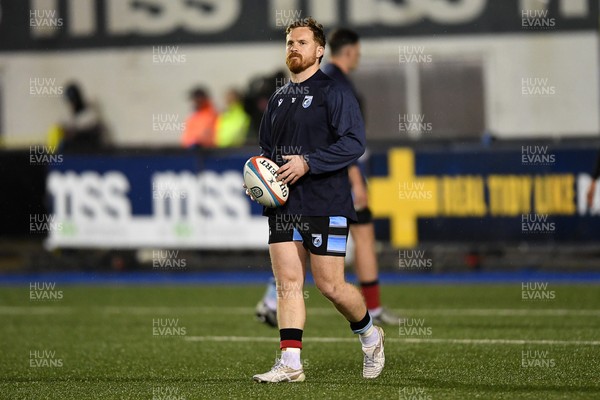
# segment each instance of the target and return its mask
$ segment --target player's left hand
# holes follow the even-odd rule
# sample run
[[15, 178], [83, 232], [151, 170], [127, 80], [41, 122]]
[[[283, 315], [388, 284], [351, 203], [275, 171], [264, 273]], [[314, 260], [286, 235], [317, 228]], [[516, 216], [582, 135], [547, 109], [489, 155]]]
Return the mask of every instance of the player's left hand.
[[299, 155], [283, 155], [282, 158], [288, 161], [276, 171], [277, 175], [277, 180], [285, 183], [289, 185], [293, 184], [299, 179], [303, 176], [309, 171], [309, 167], [306, 161], [303, 156]]
[[253, 196], [250, 191], [247, 187], [246, 184], [243, 184], [243, 188], [245, 189], [245, 194], [250, 197], [250, 198], [252, 201], [256, 201], [256, 200]]

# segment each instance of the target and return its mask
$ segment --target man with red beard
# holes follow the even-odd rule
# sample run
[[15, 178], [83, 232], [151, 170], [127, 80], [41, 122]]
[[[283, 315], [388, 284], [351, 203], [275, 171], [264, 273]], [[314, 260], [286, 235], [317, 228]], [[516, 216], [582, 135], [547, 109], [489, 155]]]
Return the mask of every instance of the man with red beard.
[[260, 143], [262, 154], [280, 165], [277, 179], [289, 184], [290, 192], [286, 204], [278, 208], [265, 208], [263, 212], [269, 219], [269, 248], [277, 289], [277, 314], [280, 337], [281, 356], [269, 372], [252, 377], [258, 382], [301, 382], [305, 379], [300, 356], [306, 314], [303, 287], [306, 269], [306, 261], [309, 256], [313, 278], [318, 289], [348, 321], [353, 332], [358, 335], [363, 351], [363, 378], [375, 378], [380, 375], [385, 363], [383, 330], [373, 324], [364, 300], [357, 288], [344, 280], [344, 260], [348, 230], [348, 219], [356, 220], [351, 194], [347, 168], [363, 154], [365, 147], [365, 129], [358, 103], [351, 91], [330, 78], [319, 69], [325, 48], [324, 28], [310, 17], [291, 23], [286, 30], [286, 63], [291, 73], [291, 81], [274, 93], [263, 116], [260, 128]]
[[[356, 162], [348, 167], [349, 176], [357, 218], [357, 220], [350, 223], [350, 234], [354, 241], [354, 266], [359, 285], [374, 323], [378, 325], [384, 324], [398, 325], [400, 318], [389, 310], [381, 305], [377, 256], [375, 250], [375, 239], [374, 226], [368, 198], [367, 180], [360, 162]], [[322, 68], [323, 72], [333, 79], [346, 86], [351, 90], [360, 103], [360, 98], [347, 74], [358, 68], [360, 57], [360, 39], [358, 33], [346, 28], [340, 28], [331, 32], [327, 39], [330, 49], [330, 62]], [[277, 327], [277, 294], [275, 281], [272, 277], [262, 298], [256, 305], [255, 313], [258, 320], [272, 327]]]

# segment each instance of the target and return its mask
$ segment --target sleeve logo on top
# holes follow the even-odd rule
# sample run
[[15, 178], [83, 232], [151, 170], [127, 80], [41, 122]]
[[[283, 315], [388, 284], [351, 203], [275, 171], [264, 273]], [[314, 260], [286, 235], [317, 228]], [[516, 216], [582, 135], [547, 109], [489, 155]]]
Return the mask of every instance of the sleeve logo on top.
[[312, 95], [306, 95], [304, 98], [303, 102], [302, 104], [303, 108], [307, 108], [311, 105], [313, 97]]
[[283, 100], [284, 99], [279, 99], [278, 102], [278, 107], [282, 104]]

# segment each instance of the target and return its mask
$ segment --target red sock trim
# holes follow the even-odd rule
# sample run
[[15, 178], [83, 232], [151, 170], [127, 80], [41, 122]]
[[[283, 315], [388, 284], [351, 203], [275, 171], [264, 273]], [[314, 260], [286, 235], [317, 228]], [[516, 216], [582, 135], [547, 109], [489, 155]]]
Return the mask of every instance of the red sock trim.
[[380, 307], [380, 296], [379, 283], [365, 286], [361, 286], [361, 290], [366, 302], [367, 308], [372, 310]]
[[297, 348], [302, 349], [302, 341], [294, 340], [281, 340], [280, 343], [280, 349], [289, 348]]

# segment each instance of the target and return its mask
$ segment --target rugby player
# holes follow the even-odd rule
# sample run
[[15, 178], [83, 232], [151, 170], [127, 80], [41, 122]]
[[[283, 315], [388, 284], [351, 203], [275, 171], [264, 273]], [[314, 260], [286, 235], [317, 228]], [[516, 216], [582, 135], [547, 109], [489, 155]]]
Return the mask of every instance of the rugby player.
[[344, 280], [344, 260], [348, 230], [348, 220], [356, 220], [347, 168], [363, 154], [365, 149], [365, 129], [358, 102], [349, 88], [336, 82], [319, 69], [325, 49], [323, 27], [310, 17], [289, 24], [286, 30], [286, 64], [291, 73], [291, 81], [275, 92], [269, 101], [260, 126], [260, 143], [262, 154], [280, 165], [277, 179], [290, 185], [290, 193], [285, 206], [273, 209], [265, 208], [264, 213], [269, 219], [269, 250], [278, 293], [277, 308], [281, 355], [270, 371], [252, 377], [256, 382], [302, 382], [305, 378], [301, 360], [302, 338], [306, 316], [303, 292], [307, 258], [310, 257], [312, 275], [318, 289], [348, 321], [351, 329], [359, 338], [363, 353], [363, 378], [377, 378], [384, 368], [384, 332], [380, 327], [374, 326], [364, 300], [357, 288]]
[[[348, 167], [354, 206], [357, 214], [357, 221], [350, 221], [350, 232], [354, 242], [355, 252], [354, 261], [356, 274], [370, 314], [375, 324], [383, 324], [398, 325], [400, 318], [381, 305], [378, 270], [378, 264], [375, 251], [375, 244], [374, 225], [368, 203], [368, 194], [366, 180], [357, 161]], [[332, 78], [350, 89], [360, 103], [359, 97], [352, 83], [346, 76], [358, 66], [360, 58], [360, 48], [359, 35], [352, 30], [341, 28], [330, 33], [328, 40], [331, 55], [330, 62], [323, 67], [323, 71]], [[276, 286], [275, 281], [271, 280], [261, 301], [257, 304], [256, 313], [259, 320], [271, 326], [277, 326], [276, 311]]]

